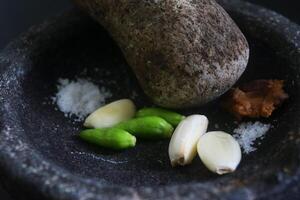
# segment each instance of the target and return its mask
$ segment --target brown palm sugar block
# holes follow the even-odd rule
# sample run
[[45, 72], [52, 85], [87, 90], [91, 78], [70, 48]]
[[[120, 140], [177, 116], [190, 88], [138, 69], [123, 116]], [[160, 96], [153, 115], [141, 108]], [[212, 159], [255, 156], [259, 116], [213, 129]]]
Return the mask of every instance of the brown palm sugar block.
[[228, 90], [238, 79], [244, 71], [248, 61], [249, 53], [248, 44], [243, 34], [222, 7], [213, 0], [126, 0], [73, 0], [76, 4], [104, 26], [120, 47], [128, 63], [133, 70], [143, 90], [156, 104], [164, 107], [175, 108], [189, 107], [203, 104], [216, 98]]
[[284, 82], [283, 80], [256, 80], [245, 84], [238, 88], [234, 88], [229, 91], [223, 103], [224, 108], [235, 115], [239, 119], [246, 117], [254, 118], [263, 117], [269, 117], [273, 112], [282, 102], [288, 98], [288, 94], [283, 90]]

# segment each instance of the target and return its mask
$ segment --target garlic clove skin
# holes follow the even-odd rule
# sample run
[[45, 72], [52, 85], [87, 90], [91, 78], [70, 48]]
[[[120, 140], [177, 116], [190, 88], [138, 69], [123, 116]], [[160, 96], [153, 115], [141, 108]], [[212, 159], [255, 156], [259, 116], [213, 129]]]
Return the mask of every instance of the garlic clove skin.
[[207, 117], [203, 115], [192, 115], [187, 117], [179, 123], [173, 134], [169, 144], [169, 156], [171, 163], [172, 167], [179, 165], [186, 165], [192, 162], [192, 161], [197, 154], [197, 143], [200, 137], [207, 131], [208, 121]]
[[130, 119], [134, 116], [136, 112], [136, 108], [133, 102], [129, 99], [120, 99], [122, 100], [115, 101], [102, 107], [101, 107], [89, 115], [86, 119], [84, 123], [85, 128], [86, 127], [93, 128], [106, 128], [111, 127], [121, 122], [126, 121]]
[[241, 160], [241, 149], [238, 143], [231, 135], [221, 131], [212, 131], [214, 132], [209, 132], [203, 135], [199, 140], [197, 145], [197, 149], [200, 159], [209, 170], [220, 175], [230, 173], [235, 171]]

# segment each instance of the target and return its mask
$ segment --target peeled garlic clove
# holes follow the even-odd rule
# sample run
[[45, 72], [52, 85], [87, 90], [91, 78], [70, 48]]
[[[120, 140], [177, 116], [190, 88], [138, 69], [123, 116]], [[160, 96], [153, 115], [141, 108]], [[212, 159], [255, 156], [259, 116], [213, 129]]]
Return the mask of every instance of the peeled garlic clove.
[[209, 132], [203, 135], [199, 140], [197, 146], [197, 150], [201, 160], [208, 169], [213, 172], [219, 174], [224, 174], [234, 172], [240, 162], [241, 158], [241, 151], [240, 146], [238, 143], [231, 135], [221, 131], [212, 131], [214, 132]]
[[85, 128], [86, 127], [97, 128], [104, 128], [111, 127], [119, 123], [130, 119], [135, 115], [136, 109], [135, 105], [134, 104], [131, 100], [127, 99], [123, 99], [111, 103], [101, 107], [87, 117], [84, 123]]
[[208, 120], [206, 116], [202, 115], [191, 115], [181, 121], [175, 130], [172, 136], [169, 146], [169, 156], [172, 166], [189, 164], [197, 154], [197, 143], [200, 137], [206, 132], [208, 124]]

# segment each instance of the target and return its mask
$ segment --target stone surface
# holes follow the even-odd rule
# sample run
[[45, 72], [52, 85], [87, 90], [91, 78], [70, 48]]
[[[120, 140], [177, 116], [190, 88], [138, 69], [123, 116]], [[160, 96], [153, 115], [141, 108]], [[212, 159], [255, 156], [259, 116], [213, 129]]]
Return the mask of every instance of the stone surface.
[[200, 0], [196, 1], [186, 0], [129, 0], [125, 1], [97, 0], [88, 1], [80, 0], [75, 0], [76, 4], [88, 13], [107, 29], [112, 37], [120, 47], [128, 63], [132, 68], [144, 92], [158, 105], [171, 108], [178, 108], [198, 106], [208, 102], [218, 97], [228, 90], [240, 77], [244, 71], [248, 61], [249, 53], [248, 44], [243, 34], [221, 6], [213, 0]]
[[[174, 169], [170, 167], [167, 152], [168, 141], [152, 142], [140, 141], [135, 149], [122, 152], [113, 152], [88, 145], [80, 141], [76, 136], [82, 127], [80, 122], [75, 123], [65, 117], [51, 104], [47, 103], [56, 90], [56, 82], [59, 77], [72, 78], [79, 74], [83, 77], [88, 76], [96, 83], [110, 89], [114, 93], [112, 100], [131, 96], [139, 107], [151, 104], [139, 87], [121, 52], [106, 32], [89, 18], [75, 11], [71, 12], [33, 28], [9, 45], [0, 55], [0, 179], [5, 181], [5, 187], [14, 195], [22, 199], [73, 199], [201, 199], [264, 199], [268, 198], [284, 199], [286, 194], [296, 194], [299, 189], [300, 170], [299, 166], [300, 144], [299, 115], [300, 57], [300, 28], [281, 16], [275, 13], [254, 5], [232, 0], [220, 1], [225, 7], [247, 37], [251, 51], [249, 65], [240, 82], [261, 78], [279, 78], [287, 80], [287, 90], [291, 97], [266, 123], [271, 123], [273, 127], [256, 152], [248, 156], [244, 156], [241, 164], [236, 173], [220, 177], [209, 173], [197, 158], [191, 166]], [[203, 107], [182, 111], [187, 114], [199, 112], [207, 115], [210, 120], [209, 130], [213, 130], [216, 123], [225, 131], [230, 132], [237, 126], [229, 115], [221, 111], [216, 101]]]

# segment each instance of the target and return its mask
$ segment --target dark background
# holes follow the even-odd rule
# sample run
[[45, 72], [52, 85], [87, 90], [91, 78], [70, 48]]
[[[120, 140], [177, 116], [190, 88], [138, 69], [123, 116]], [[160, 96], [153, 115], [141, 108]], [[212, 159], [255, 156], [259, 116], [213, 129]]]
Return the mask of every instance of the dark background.
[[[38, 24], [48, 17], [61, 13], [65, 10], [71, 7], [70, 1], [66, 0], [0, 0], [0, 28], [1, 26], [0, 35], [0, 49], [2, 49], [9, 41], [18, 36], [22, 32], [27, 30], [30, 26], [34, 24]], [[248, 1], [259, 4], [266, 7], [278, 12], [289, 18], [296, 23], [300, 24], [300, 0], [246, 0]], [[6, 194], [0, 186], [0, 200], [12, 200], [7, 193]]]

